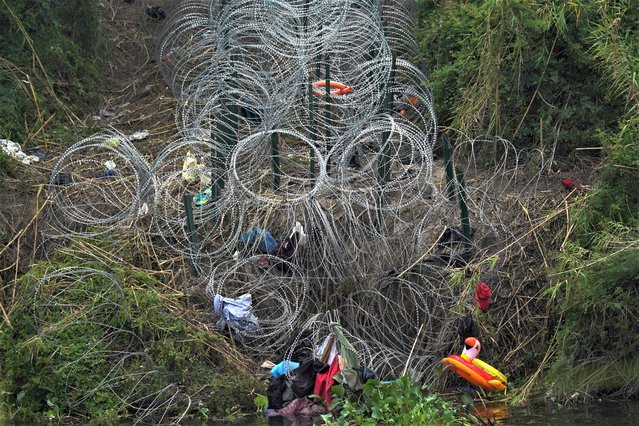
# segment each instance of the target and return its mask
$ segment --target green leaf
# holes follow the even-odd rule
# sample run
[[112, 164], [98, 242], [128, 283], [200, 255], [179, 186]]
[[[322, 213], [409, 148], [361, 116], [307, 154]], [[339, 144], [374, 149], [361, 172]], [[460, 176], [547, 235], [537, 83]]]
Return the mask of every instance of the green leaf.
[[340, 396], [344, 396], [344, 387], [341, 385], [335, 385], [331, 387], [331, 392], [336, 395]]
[[463, 393], [461, 397], [462, 404], [467, 405], [472, 405], [474, 401], [474, 399], [471, 395], [467, 393]]
[[268, 406], [268, 399], [266, 396], [258, 394], [254, 399], [253, 401], [259, 412], [263, 412]]

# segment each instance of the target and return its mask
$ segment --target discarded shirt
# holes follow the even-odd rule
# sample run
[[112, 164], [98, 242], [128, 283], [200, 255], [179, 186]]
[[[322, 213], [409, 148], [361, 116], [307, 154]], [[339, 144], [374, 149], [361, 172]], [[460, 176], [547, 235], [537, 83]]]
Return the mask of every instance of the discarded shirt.
[[223, 330], [228, 326], [237, 331], [250, 331], [257, 330], [259, 326], [257, 317], [252, 312], [252, 298], [251, 294], [243, 294], [237, 299], [223, 297], [218, 294], [214, 298], [213, 304], [215, 314], [220, 318], [217, 323], [218, 329]]
[[257, 244], [257, 248], [262, 252], [270, 254], [274, 252], [278, 248], [278, 243], [269, 231], [258, 227], [252, 227], [240, 235], [239, 240], [246, 245], [250, 245]]

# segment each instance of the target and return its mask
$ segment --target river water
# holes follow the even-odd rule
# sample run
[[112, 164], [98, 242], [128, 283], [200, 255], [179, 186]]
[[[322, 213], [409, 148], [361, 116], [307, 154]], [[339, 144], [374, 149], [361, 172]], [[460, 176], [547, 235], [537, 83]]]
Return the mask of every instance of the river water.
[[634, 425], [639, 425], [639, 401], [609, 401], [559, 408], [552, 406], [526, 407], [508, 407], [503, 417], [497, 421], [498, 424], [509, 425], [556, 425], [560, 426], [585, 425], [619, 426]]
[[[485, 406], [477, 404], [476, 414], [484, 418], [484, 424], [515, 425], [564, 426], [581, 426], [585, 425], [610, 426], [624, 426], [639, 425], [639, 400], [632, 401], [609, 401], [559, 408], [551, 405], [531, 407], [509, 407], [508, 405], [491, 403]], [[222, 422], [210, 421], [205, 423], [189, 421], [182, 424], [187, 425], [204, 425], [265, 426], [303, 426], [320, 425], [320, 422], [307, 419], [295, 422], [280, 417], [258, 418], [253, 417], [240, 419], [233, 422]], [[12, 426], [21, 424], [7, 421], [0, 416], [0, 426]]]
[[[498, 404], [492, 403], [486, 406], [479, 405], [476, 414], [482, 415], [486, 424], [490, 424], [488, 418], [495, 424], [502, 425], [576, 426], [590, 425], [605, 426], [624, 426], [639, 425], [639, 401], [607, 401], [560, 408], [552, 405], [520, 407], [511, 407], [505, 404]], [[314, 422], [309, 419], [296, 422], [277, 417], [266, 419], [248, 419], [240, 420], [234, 423], [214, 423], [215, 425], [230, 424], [237, 426], [302, 426], [321, 425], [318, 421]]]

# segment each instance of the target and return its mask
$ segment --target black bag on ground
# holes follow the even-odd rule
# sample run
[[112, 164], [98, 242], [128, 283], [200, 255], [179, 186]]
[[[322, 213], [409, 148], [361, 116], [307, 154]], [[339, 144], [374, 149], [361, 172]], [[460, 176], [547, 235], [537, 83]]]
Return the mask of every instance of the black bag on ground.
[[329, 365], [313, 358], [305, 361], [297, 368], [291, 372], [291, 376], [292, 381], [291, 385], [294, 397], [299, 398], [313, 394], [315, 385], [316, 377], [318, 373], [324, 373], [328, 370]]
[[285, 402], [289, 402], [293, 399], [287, 379], [286, 374], [278, 377], [271, 380], [267, 388], [268, 408], [275, 409], [281, 409]]

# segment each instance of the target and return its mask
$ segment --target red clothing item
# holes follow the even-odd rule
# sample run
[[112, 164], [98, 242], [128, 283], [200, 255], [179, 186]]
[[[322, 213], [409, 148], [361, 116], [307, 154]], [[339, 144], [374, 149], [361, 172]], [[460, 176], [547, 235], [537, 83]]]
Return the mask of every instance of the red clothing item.
[[580, 185], [578, 184], [574, 181], [570, 179], [563, 179], [561, 182], [565, 189], [568, 190], [577, 190], [581, 192], [588, 190], [591, 187], [588, 185]]
[[330, 404], [332, 395], [331, 388], [335, 382], [334, 377], [336, 374], [340, 373], [339, 360], [339, 356], [334, 356], [333, 360], [327, 372], [317, 374], [316, 379], [314, 390], [314, 394], [319, 396], [326, 402], [326, 406], [330, 408]]
[[577, 188], [577, 184], [573, 181], [569, 179], [563, 179], [561, 182], [563, 186], [567, 189], [575, 189]]
[[489, 299], [491, 295], [491, 290], [488, 285], [484, 282], [480, 282], [477, 287], [475, 291], [474, 305], [476, 306], [484, 312], [487, 312], [489, 305]]

